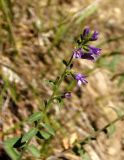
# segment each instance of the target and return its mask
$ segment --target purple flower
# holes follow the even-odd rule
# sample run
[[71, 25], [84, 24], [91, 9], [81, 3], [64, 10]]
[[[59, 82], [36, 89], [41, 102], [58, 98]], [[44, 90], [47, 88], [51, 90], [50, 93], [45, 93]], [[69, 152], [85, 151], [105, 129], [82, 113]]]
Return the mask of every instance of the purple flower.
[[90, 53], [87, 53], [83, 54], [81, 58], [83, 59], [92, 60], [90, 61], [95, 61], [97, 56], [94, 55]]
[[62, 97], [69, 99], [67, 98], [71, 98], [71, 92], [67, 92], [63, 94], [65, 95]]
[[83, 52], [82, 48], [80, 48], [76, 49], [73, 53], [73, 58], [81, 58], [83, 54]]
[[86, 85], [84, 84], [88, 83], [86, 79], [86, 76], [79, 73], [77, 73], [76, 75], [75, 73], [75, 78], [77, 81], [78, 86], [82, 85], [80, 84]]
[[89, 50], [89, 53], [91, 54], [98, 55], [96, 56], [100, 55], [100, 53], [101, 49], [96, 47], [90, 46], [88, 46]]
[[98, 34], [100, 34], [96, 31], [95, 30], [90, 39], [92, 41], [94, 41], [98, 39]]
[[83, 59], [92, 60], [90, 61], [95, 61], [100, 54], [101, 49], [99, 48], [94, 47], [90, 46], [87, 47], [89, 48], [88, 52], [87, 52], [83, 54], [82, 54], [81, 58]]
[[83, 34], [81, 35], [81, 39], [84, 39], [89, 35], [90, 31], [89, 27], [86, 27], [84, 30]]

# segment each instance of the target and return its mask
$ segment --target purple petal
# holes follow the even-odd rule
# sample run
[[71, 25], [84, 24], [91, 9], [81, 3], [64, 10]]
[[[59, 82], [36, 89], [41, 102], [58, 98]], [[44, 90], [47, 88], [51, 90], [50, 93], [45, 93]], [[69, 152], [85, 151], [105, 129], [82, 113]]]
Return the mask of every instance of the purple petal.
[[83, 52], [82, 48], [80, 48], [76, 49], [73, 53], [73, 58], [81, 58], [83, 53]]
[[82, 82], [84, 85], [88, 83], [89, 82], [85, 79], [82, 79]]
[[76, 80], [80, 80], [82, 78], [82, 74], [78, 73], [79, 74], [75, 74], [75, 78]]
[[86, 38], [90, 32], [89, 26], [88, 28], [87, 26], [84, 30], [83, 34], [81, 36], [82, 39]]
[[96, 47], [90, 46], [88, 46], [89, 50], [89, 53], [92, 54], [99, 55], [101, 50], [101, 49]]
[[92, 41], [94, 41], [98, 39], [98, 33], [99, 35], [98, 31], [94, 31], [94, 33], [93, 33], [91, 38], [89, 39]]
[[81, 86], [82, 82], [81, 80], [78, 80], [78, 84], [77, 82], [78, 86]]
[[88, 83], [86, 79], [86, 76], [79, 73], [77, 73], [76, 75], [75, 73], [75, 78], [77, 81], [78, 86], [80, 86], [82, 84], [86, 85], [84, 84]]
[[71, 98], [71, 92], [66, 92], [64, 95], [65, 98]]
[[89, 53], [85, 53], [84, 56], [83, 54], [81, 58], [83, 59], [92, 60], [90, 61], [94, 60], [94, 56], [93, 55]]

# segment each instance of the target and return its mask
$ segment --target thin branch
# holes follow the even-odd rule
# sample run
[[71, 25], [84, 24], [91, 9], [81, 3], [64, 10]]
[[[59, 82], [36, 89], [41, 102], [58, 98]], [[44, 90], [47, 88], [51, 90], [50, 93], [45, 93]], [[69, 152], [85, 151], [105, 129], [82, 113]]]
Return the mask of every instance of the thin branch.
[[72, 147], [67, 149], [65, 149], [61, 152], [67, 152], [65, 151], [71, 150], [76, 146], [80, 144], [81, 146], [91, 143], [92, 140], [96, 140], [99, 134], [106, 131], [107, 128], [112, 125], [119, 121], [124, 119], [124, 114], [122, 114], [122, 115], [117, 117], [117, 118], [106, 125], [105, 126], [94, 133], [89, 135], [85, 138], [83, 138], [85, 139], [77, 142], [77, 140]]

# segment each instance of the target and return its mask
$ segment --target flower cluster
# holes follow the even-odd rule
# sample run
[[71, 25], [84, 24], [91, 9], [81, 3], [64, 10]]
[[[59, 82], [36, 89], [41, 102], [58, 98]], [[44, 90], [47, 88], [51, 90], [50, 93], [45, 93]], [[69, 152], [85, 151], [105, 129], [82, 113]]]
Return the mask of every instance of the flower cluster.
[[85, 28], [83, 34], [79, 37], [81, 38], [77, 41], [78, 45], [78, 48], [74, 50], [73, 55], [74, 58], [78, 58], [85, 59], [93, 61], [97, 60], [96, 59], [100, 54], [101, 49], [99, 48], [88, 45], [88, 42], [97, 40], [98, 38], [98, 33], [99, 32], [95, 31], [91, 34], [89, 28], [87, 28], [89, 27]]
[[[99, 33], [97, 31], [91, 32], [89, 28], [90, 27], [88, 27], [84, 29], [83, 33], [82, 33], [77, 41], [76, 49], [73, 51], [72, 55], [72, 59], [76, 58], [79, 59], [86, 59], [92, 61], [97, 61], [95, 60], [99, 57], [101, 50], [102, 49], [89, 45], [90, 42], [95, 41], [98, 39], [98, 35]], [[86, 76], [80, 73], [71, 73], [74, 79], [77, 81], [77, 85], [80, 86], [83, 84], [84, 85], [88, 83], [87, 79], [86, 81]], [[61, 97], [65, 98], [69, 98], [71, 97], [71, 93], [69, 92], [63, 94], [65, 95]], [[73, 67], [69, 67], [73, 64], [71, 63], [68, 67], [68, 68], [72, 68]], [[64, 63], [67, 67], [67, 64], [64, 60]]]
[[[88, 60], [94, 61], [99, 57], [101, 50], [100, 48], [95, 47], [88, 44], [91, 41], [96, 41], [98, 38], [98, 34], [100, 34], [96, 31], [95, 30], [92, 34], [90, 31], [89, 27], [87, 27], [86, 29], [85, 27], [83, 34], [80, 35], [80, 39], [77, 40], [77, 45], [78, 47], [74, 50], [73, 54], [73, 58], [83, 59], [87, 59]], [[86, 76], [83, 75], [79, 73], [76, 73], [74, 76], [77, 81], [78, 86], [82, 85], [80, 84], [84, 84], [88, 83], [86, 79]]]

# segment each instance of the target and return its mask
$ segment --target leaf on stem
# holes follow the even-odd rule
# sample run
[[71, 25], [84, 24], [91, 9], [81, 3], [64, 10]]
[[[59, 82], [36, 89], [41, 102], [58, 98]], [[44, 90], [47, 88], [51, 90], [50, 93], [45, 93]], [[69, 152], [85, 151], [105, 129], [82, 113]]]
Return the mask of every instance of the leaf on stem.
[[15, 143], [13, 146], [15, 148], [23, 148], [23, 147], [26, 142], [21, 142], [22, 138], [21, 136]]
[[35, 112], [37, 113], [33, 113], [28, 119], [29, 124], [30, 123], [35, 122], [41, 119], [43, 115], [42, 114], [41, 112]]
[[124, 111], [123, 110], [119, 108], [111, 107], [113, 111], [115, 111], [118, 117], [122, 117], [124, 115]]
[[116, 130], [115, 124], [112, 124], [106, 128], [108, 137], [111, 137]]
[[38, 131], [37, 136], [38, 138], [48, 140], [51, 136], [52, 135], [45, 131]]
[[55, 134], [55, 132], [51, 125], [47, 124], [42, 124], [42, 125], [46, 130], [47, 132], [54, 136]]
[[64, 60], [62, 61], [65, 66], [68, 66], [68, 64], [66, 60]]
[[17, 160], [18, 159], [20, 155], [18, 151], [14, 148], [13, 149], [13, 145], [21, 138], [19, 137], [13, 137], [15, 138], [10, 138], [5, 141], [4, 144], [4, 148], [9, 156], [10, 156], [12, 160]]
[[90, 160], [90, 158], [87, 152], [82, 148], [80, 144], [78, 144], [73, 147], [73, 151], [74, 153], [82, 158], [82, 160]]
[[29, 140], [35, 136], [37, 132], [37, 129], [35, 128], [30, 129], [27, 133], [24, 134], [21, 140], [22, 144], [24, 142], [30, 141]]
[[32, 155], [36, 157], [37, 158], [41, 157], [40, 156], [40, 151], [33, 145], [28, 145], [27, 150], [28, 148], [28, 151], [32, 153]]

